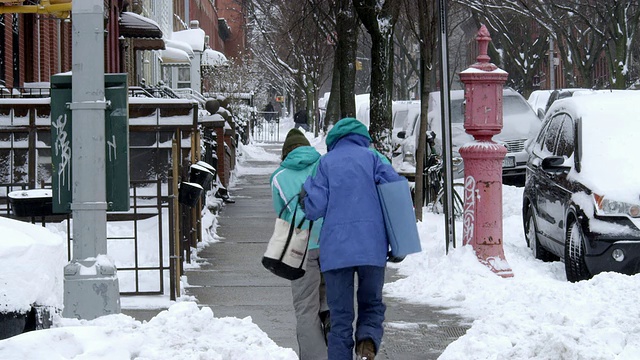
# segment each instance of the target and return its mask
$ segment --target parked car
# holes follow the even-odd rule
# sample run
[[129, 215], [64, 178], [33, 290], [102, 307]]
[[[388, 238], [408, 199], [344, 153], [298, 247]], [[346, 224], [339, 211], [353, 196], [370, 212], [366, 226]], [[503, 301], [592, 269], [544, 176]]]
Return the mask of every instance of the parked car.
[[640, 143], [640, 115], [634, 107], [640, 100], [640, 92], [627, 92], [571, 97], [555, 101], [548, 111], [540, 131], [528, 147], [529, 157], [527, 162], [526, 179], [523, 195], [523, 220], [526, 239], [536, 258], [546, 261], [564, 259], [567, 279], [572, 282], [587, 279], [596, 274], [606, 271], [634, 274], [640, 272], [640, 183], [637, 170], [633, 165], [636, 156], [631, 150]]
[[585, 94], [590, 95], [594, 93], [594, 90], [590, 89], [576, 88], [571, 88], [567, 89], [561, 89], [553, 90], [550, 94], [547, 100], [544, 110], [544, 115], [548, 111], [551, 105], [557, 100], [563, 99], [568, 97], [572, 97], [575, 94]]
[[[409, 140], [397, 135], [400, 133], [405, 134], [410, 126], [411, 128], [410, 132], [413, 133], [413, 127], [420, 114], [420, 101], [410, 100], [405, 100], [401, 101], [393, 101], [392, 106], [392, 133], [391, 142], [393, 149], [393, 153], [392, 164], [399, 173], [405, 176], [410, 176], [415, 173], [415, 151], [417, 144], [413, 138]], [[370, 124], [370, 94], [361, 94], [355, 96], [356, 108], [356, 118], [364, 124], [368, 128]]]
[[[504, 88], [503, 93], [503, 127], [500, 133], [494, 136], [493, 140], [504, 145], [508, 151], [503, 162], [503, 178], [505, 182], [523, 185], [524, 181], [525, 168], [527, 157], [524, 147], [525, 142], [540, 129], [540, 121], [528, 103], [521, 95], [511, 88]], [[458, 151], [461, 146], [473, 140], [472, 136], [466, 133], [464, 127], [464, 90], [455, 90], [450, 92], [450, 106], [452, 142], [452, 153], [458, 164], [454, 170], [454, 177], [463, 177], [463, 164], [459, 163], [460, 158]], [[403, 149], [401, 153], [407, 158], [409, 154], [414, 154], [417, 147], [417, 134], [419, 126], [419, 111], [411, 112], [403, 128], [404, 132], [394, 136], [403, 138]], [[441, 112], [440, 92], [432, 92], [429, 96], [428, 125], [427, 130], [436, 132], [436, 143], [439, 150], [442, 145]]]
[[393, 156], [395, 159], [399, 159], [405, 162], [415, 171], [415, 152], [417, 147], [417, 143], [414, 138], [408, 139], [403, 135], [408, 132], [413, 133], [414, 127], [418, 122], [421, 111], [421, 102], [418, 100], [408, 100], [404, 101], [393, 101], [392, 106], [392, 135], [391, 140], [394, 151]]
[[554, 90], [534, 90], [529, 96], [527, 101], [530, 105], [536, 114], [540, 119], [544, 119], [544, 113], [546, 109], [546, 105], [549, 98]]
[[569, 88], [567, 89], [559, 89], [551, 91], [547, 99], [541, 119], [544, 118], [544, 115], [555, 101], [569, 97], [590, 95], [606, 93], [622, 93], [626, 91], [633, 91], [631, 90], [622, 90], [604, 89], [598, 90], [583, 88]]

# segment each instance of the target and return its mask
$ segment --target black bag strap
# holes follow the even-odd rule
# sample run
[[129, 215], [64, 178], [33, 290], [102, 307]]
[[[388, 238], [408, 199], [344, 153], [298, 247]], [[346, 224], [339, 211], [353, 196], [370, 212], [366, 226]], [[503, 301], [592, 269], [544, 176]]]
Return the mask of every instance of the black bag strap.
[[[295, 194], [291, 199], [289, 199], [279, 213], [278, 218], [282, 218], [282, 215], [285, 209], [287, 209], [289, 204], [297, 197], [299, 197], [299, 194]], [[293, 217], [291, 223], [295, 225], [295, 216], [299, 205], [296, 201], [296, 205], [293, 211]], [[302, 217], [304, 218], [297, 224], [296, 228], [301, 229], [301, 227], [306, 219], [306, 218]], [[311, 226], [312, 228], [313, 221], [309, 220], [309, 231], [311, 231]], [[290, 232], [289, 236], [290, 234], [291, 236], [291, 230]]]
[[[300, 195], [296, 194], [290, 199], [289, 199], [281, 210], [278, 216], [278, 218], [282, 218], [282, 215], [284, 211], [293, 200], [294, 199]], [[294, 215], [295, 217], [295, 212], [297, 209], [298, 205], [296, 202], [296, 207], [294, 210]]]

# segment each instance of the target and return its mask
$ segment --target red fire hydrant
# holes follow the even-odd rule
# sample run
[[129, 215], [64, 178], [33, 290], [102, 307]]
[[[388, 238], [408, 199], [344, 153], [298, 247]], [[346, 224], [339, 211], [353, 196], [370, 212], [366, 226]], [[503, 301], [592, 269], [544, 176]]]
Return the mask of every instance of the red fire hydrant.
[[467, 133], [474, 136], [474, 141], [462, 146], [459, 151], [464, 161], [465, 185], [463, 224], [463, 245], [471, 244], [480, 262], [486, 265], [495, 273], [503, 277], [512, 277], [513, 273], [504, 255], [502, 223], [502, 162], [507, 152], [505, 147], [492, 141], [492, 136], [500, 132], [503, 125], [503, 84], [507, 81], [508, 74], [490, 62], [487, 53], [488, 45], [491, 39], [487, 28], [482, 24], [477, 36], [478, 50], [477, 62], [460, 73], [460, 79], [465, 85], [465, 116], [464, 127]]

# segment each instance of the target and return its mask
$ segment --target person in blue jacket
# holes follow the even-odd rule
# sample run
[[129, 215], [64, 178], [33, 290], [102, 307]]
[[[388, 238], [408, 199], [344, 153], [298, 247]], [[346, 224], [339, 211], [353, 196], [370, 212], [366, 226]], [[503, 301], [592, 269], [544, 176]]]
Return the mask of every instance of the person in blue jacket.
[[[296, 330], [300, 360], [327, 360], [327, 354], [324, 321], [328, 321], [328, 309], [326, 299], [324, 283], [321, 277], [319, 262], [318, 238], [322, 224], [322, 219], [317, 219], [312, 226], [309, 242], [306, 269], [304, 276], [291, 282], [293, 301], [296, 317]], [[298, 199], [288, 202], [293, 198], [298, 196], [302, 185], [307, 178], [315, 172], [320, 156], [316, 149], [312, 147], [303, 133], [297, 129], [292, 129], [287, 135], [282, 150], [282, 161], [279, 167], [272, 175], [270, 179], [274, 211], [278, 214], [289, 203], [283, 213], [282, 218], [288, 222], [292, 221], [294, 211], [296, 211], [296, 222], [305, 217], [304, 211], [299, 206], [296, 210]], [[309, 221], [305, 221], [301, 228], [305, 229], [309, 227]]]
[[323, 217], [324, 221], [320, 236], [320, 265], [326, 284], [327, 297], [331, 318], [331, 330], [328, 336], [328, 348], [329, 360], [341, 360], [352, 359], [354, 346], [353, 321], [355, 317], [354, 306], [354, 274], [358, 280], [357, 298], [358, 304], [358, 315], [355, 332], [356, 353], [360, 358], [373, 359], [378, 352], [383, 334], [383, 324], [386, 307], [383, 301], [382, 292], [388, 249], [388, 243], [382, 211], [377, 191], [376, 184], [398, 181], [402, 179], [393, 168], [369, 147], [371, 140], [366, 127], [355, 118], [344, 118], [336, 123], [327, 135], [326, 142], [328, 152], [321, 158], [315, 175], [305, 182], [301, 193], [307, 218], [313, 220]]

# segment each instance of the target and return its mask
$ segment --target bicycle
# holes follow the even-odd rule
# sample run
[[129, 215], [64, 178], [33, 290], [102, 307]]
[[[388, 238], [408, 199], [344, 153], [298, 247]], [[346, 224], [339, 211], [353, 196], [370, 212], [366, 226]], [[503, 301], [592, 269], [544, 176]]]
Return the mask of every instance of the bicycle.
[[[441, 157], [437, 153], [435, 147], [435, 133], [431, 131], [427, 133], [427, 148], [428, 152], [424, 171], [423, 175], [425, 176], [424, 189], [425, 198], [428, 209], [434, 213], [439, 214], [444, 212], [444, 195], [446, 187], [444, 185], [443, 166], [444, 164]], [[464, 193], [464, 184], [459, 182], [453, 182], [453, 211], [454, 217], [461, 217], [464, 210], [464, 203], [463, 199]]]

